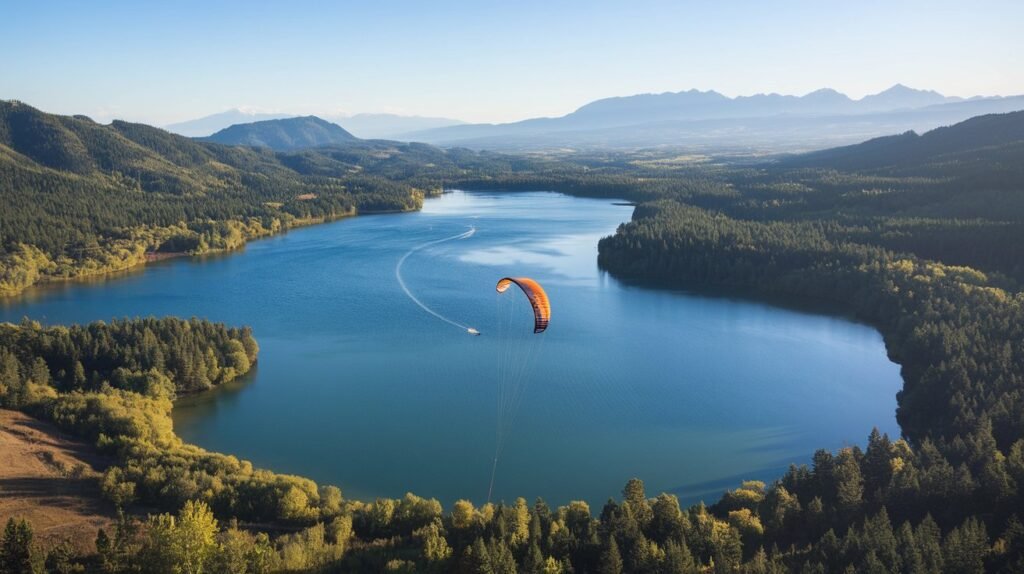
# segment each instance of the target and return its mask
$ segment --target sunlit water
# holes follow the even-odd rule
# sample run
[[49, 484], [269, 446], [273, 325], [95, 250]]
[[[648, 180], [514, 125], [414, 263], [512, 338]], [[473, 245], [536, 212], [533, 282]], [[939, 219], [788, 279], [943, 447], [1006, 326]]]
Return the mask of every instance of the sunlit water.
[[[0, 319], [15, 321], [25, 316], [53, 324], [142, 315], [198, 316], [235, 325], [252, 325], [261, 347], [258, 369], [248, 380], [208, 394], [179, 401], [174, 414], [176, 431], [187, 441], [254, 461], [257, 465], [338, 485], [351, 497], [399, 496], [410, 491], [449, 503], [458, 498], [485, 500], [495, 447], [496, 385], [501, 340], [496, 329], [495, 281], [505, 275], [530, 275], [545, 285], [553, 303], [552, 323], [542, 342], [514, 425], [498, 463], [494, 499], [542, 496], [555, 505], [579, 498], [598, 506], [633, 476], [644, 478], [650, 492], [673, 491], [688, 501], [711, 498], [744, 478], [773, 479], [790, 463], [806, 463], [815, 449], [864, 443], [872, 425], [896, 436], [895, 395], [900, 385], [898, 366], [888, 360], [878, 332], [841, 318], [798, 312], [750, 302], [626, 286], [596, 268], [596, 243], [630, 217], [631, 207], [549, 193], [456, 193], [427, 201], [420, 213], [361, 217], [303, 229], [248, 245], [243, 252], [201, 260], [172, 260], [113, 280], [35, 290], [0, 307]], [[404, 294], [395, 276], [395, 264], [414, 247], [472, 229], [473, 235], [421, 248], [406, 259], [401, 272], [407, 285], [424, 304], [452, 321], [481, 329], [477, 338], [425, 312]]]

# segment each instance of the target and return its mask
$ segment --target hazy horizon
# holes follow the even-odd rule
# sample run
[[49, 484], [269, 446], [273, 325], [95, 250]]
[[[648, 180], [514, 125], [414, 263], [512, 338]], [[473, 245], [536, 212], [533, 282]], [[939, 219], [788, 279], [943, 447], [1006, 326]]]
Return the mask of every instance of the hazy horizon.
[[[268, 113], [326, 115], [380, 113], [450, 118], [472, 122], [505, 122], [544, 116], [561, 116], [597, 98], [690, 90], [714, 90], [731, 97], [761, 93], [802, 94], [829, 87], [856, 99], [901, 84], [954, 97], [1024, 94], [1024, 41], [1015, 28], [1024, 17], [1023, 4], [1001, 0], [974, 4], [912, 1], [894, 7], [880, 1], [843, 6], [794, 1], [768, 7], [755, 2], [720, 6], [647, 0], [630, 4], [570, 2], [551, 7], [535, 1], [506, 6], [451, 2], [332, 5], [305, 1], [285, 8], [228, 1], [211, 7], [194, 1], [160, 5], [108, 2], [98, 6], [64, 2], [9, 6], [0, 28], [0, 47], [20, 57], [6, 63], [0, 77], [0, 98], [21, 100], [52, 113], [86, 114], [101, 122], [116, 118], [161, 125], [190, 120], [236, 108]], [[837, 27], [857, 33], [834, 33]]]

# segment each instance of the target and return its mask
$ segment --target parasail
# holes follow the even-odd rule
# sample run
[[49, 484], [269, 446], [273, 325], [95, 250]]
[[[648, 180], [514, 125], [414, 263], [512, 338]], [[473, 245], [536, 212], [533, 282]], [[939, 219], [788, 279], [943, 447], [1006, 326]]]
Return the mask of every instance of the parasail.
[[543, 332], [547, 327], [550, 320], [551, 311], [550, 302], [546, 293], [539, 283], [530, 278], [522, 277], [517, 278], [505, 277], [498, 281], [496, 288], [497, 293], [505, 293], [513, 284], [519, 287], [527, 297], [532, 307], [534, 314], [534, 333], [538, 334]]
[[[491, 499], [499, 459], [509, 435], [514, 429], [520, 405], [524, 398], [545, 336], [536, 336], [548, 329], [551, 313], [551, 305], [547, 293], [537, 281], [526, 277], [504, 277], [497, 282], [498, 321], [495, 332], [498, 341], [497, 404], [495, 451], [487, 500]], [[520, 290], [525, 297], [517, 295]]]

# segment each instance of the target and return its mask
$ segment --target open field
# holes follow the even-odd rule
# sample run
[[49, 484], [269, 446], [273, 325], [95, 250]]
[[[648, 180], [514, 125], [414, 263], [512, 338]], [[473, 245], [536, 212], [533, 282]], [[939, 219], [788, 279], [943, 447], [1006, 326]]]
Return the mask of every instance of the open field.
[[77, 549], [92, 551], [98, 527], [109, 527], [114, 517], [113, 506], [100, 498], [99, 479], [108, 463], [86, 444], [66, 438], [53, 426], [16, 411], [0, 409], [0, 521], [5, 523], [9, 517], [25, 517], [31, 521], [37, 540], [46, 547], [67, 538]]

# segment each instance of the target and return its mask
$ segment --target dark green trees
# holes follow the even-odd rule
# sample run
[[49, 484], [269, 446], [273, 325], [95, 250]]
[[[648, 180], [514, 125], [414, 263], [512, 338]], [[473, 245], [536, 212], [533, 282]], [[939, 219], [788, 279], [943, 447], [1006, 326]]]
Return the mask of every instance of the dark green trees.
[[33, 546], [33, 531], [31, 525], [24, 519], [15, 520], [13, 517], [8, 519], [0, 539], [0, 574], [42, 574], [44, 556]]

